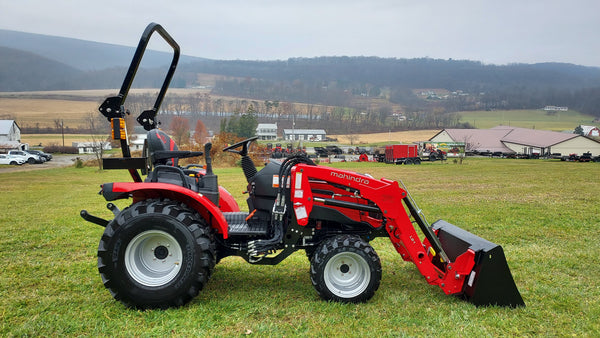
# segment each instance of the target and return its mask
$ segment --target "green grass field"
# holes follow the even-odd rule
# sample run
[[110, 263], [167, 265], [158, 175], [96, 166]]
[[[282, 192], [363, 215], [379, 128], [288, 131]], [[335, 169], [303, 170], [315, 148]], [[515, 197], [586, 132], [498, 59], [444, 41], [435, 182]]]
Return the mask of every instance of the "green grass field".
[[491, 128], [500, 125], [555, 131], [572, 130], [579, 125], [592, 125], [594, 117], [571, 110], [549, 114], [542, 110], [497, 110], [495, 111], [472, 111], [459, 113], [461, 122], [467, 122], [476, 128], [481, 129]]
[[[94, 168], [64, 168], [0, 174], [0, 202], [3, 207], [0, 222], [0, 336], [237, 336], [248, 334], [263, 336], [438, 336], [446, 337], [513, 336], [600, 336], [600, 268], [598, 264], [600, 197], [599, 164], [538, 160], [468, 159], [463, 164], [425, 163], [419, 166], [398, 166], [373, 163], [341, 163], [338, 167], [403, 181], [430, 221], [442, 218], [486, 239], [502, 245], [513, 275], [527, 306], [517, 309], [491, 307], [480, 308], [443, 293], [439, 288], [428, 285], [412, 263], [404, 262], [384, 237], [371, 242], [382, 259], [383, 275], [381, 285], [374, 298], [364, 304], [346, 305], [321, 301], [310, 283], [308, 262], [303, 252], [298, 252], [277, 266], [253, 266], [237, 258], [227, 258], [218, 264], [209, 285], [190, 304], [178, 309], [143, 311], [129, 309], [113, 299], [102, 284], [96, 266], [96, 250], [103, 228], [83, 221], [78, 215], [81, 208], [108, 219], [111, 215], [98, 193], [101, 182], [130, 181], [125, 170], [97, 172]], [[240, 168], [216, 170], [222, 184], [243, 202], [244, 180]], [[128, 202], [120, 200], [119, 208]]]

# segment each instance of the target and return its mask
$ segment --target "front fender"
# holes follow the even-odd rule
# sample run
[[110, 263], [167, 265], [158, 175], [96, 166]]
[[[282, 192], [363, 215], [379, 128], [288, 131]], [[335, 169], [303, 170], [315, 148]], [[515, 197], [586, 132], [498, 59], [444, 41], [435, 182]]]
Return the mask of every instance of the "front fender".
[[[164, 183], [156, 183], [116, 182], [114, 183], [106, 183], [102, 185], [101, 195], [108, 201], [113, 201], [118, 199], [133, 198], [133, 203], [143, 200], [154, 198], [166, 198], [179, 201], [192, 208], [198, 212], [218, 233], [222, 234], [223, 238], [228, 238], [228, 225], [220, 209], [216, 206], [206, 197], [200, 193], [176, 185]], [[227, 208], [234, 208], [229, 203]]]

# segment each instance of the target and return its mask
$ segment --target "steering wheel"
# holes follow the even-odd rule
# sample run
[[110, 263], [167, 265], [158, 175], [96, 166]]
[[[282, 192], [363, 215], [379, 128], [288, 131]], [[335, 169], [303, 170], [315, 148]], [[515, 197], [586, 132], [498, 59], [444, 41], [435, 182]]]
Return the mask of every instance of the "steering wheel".
[[[258, 139], [258, 135], [253, 137], [249, 138], [236, 143], [227, 147], [222, 150], [224, 152], [230, 152], [238, 154], [242, 156], [246, 156], [248, 154], [248, 150], [250, 145], [254, 140]], [[241, 145], [242, 149], [240, 150], [235, 150], [235, 149], [240, 147]]]

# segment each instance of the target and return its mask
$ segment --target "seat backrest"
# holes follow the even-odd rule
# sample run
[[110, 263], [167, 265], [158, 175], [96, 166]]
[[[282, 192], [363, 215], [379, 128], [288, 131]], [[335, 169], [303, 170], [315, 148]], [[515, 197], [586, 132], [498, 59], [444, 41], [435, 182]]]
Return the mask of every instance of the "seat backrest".
[[149, 153], [153, 166], [159, 165], [163, 165], [178, 166], [178, 159], [177, 157], [162, 159], [155, 159], [154, 153], [158, 151], [177, 151], [178, 148], [174, 141], [164, 132], [158, 129], [153, 129], [147, 132], [147, 141]]

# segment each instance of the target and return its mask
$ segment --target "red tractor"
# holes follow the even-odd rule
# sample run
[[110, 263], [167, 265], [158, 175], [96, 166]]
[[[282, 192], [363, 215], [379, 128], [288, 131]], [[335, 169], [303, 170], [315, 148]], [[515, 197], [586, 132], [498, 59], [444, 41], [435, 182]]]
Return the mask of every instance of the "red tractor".
[[[160, 25], [151, 23], [144, 32], [118, 96], [107, 98], [98, 110], [111, 122], [114, 139], [120, 140], [123, 157], [104, 159], [105, 169], [128, 169], [134, 182], [103, 183], [100, 194], [109, 202], [106, 206], [115, 214], [112, 220], [103, 219], [82, 210], [80, 215], [86, 220], [105, 227], [98, 249], [98, 267], [103, 283], [115, 299], [138, 308], [166, 308], [184, 305], [197, 295], [209, 281], [215, 265], [226, 256], [240, 256], [250, 264], [275, 265], [299, 250], [304, 250], [310, 261], [310, 280], [322, 299], [343, 302], [361, 302], [369, 300], [379, 287], [382, 271], [379, 257], [369, 242], [377, 237], [387, 237], [402, 259], [414, 263], [426, 282], [439, 287], [447, 294], [460, 296], [476, 305], [523, 306], [524, 302], [514, 282], [501, 247], [442, 220], [429, 225], [408, 192], [395, 181], [334, 168], [316, 165], [304, 155], [294, 155], [281, 161], [273, 159], [259, 170], [249, 156], [250, 146], [256, 136], [222, 149], [240, 155], [243, 172], [247, 180], [247, 211], [241, 211], [233, 196], [218, 184], [210, 155], [211, 143], [205, 145], [204, 154], [206, 166], [179, 166], [179, 158], [201, 156], [202, 152], [180, 151], [171, 138], [157, 127], [155, 118], [174, 72], [179, 56], [179, 46]], [[157, 31], [174, 49], [173, 60], [153, 108], [142, 112], [136, 120], [148, 131], [143, 157], [131, 157], [125, 129], [125, 100], [149, 39]], [[130, 198], [132, 203], [121, 211], [111, 201]], [[420, 241], [416, 228], [424, 234], [424, 240]]]

